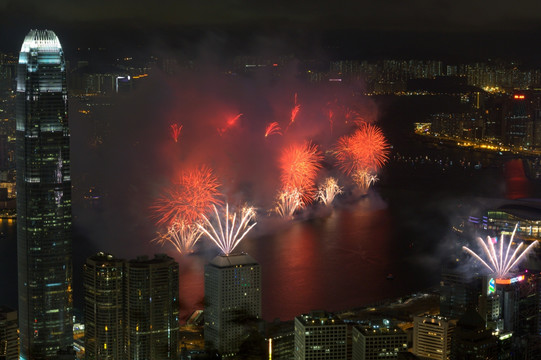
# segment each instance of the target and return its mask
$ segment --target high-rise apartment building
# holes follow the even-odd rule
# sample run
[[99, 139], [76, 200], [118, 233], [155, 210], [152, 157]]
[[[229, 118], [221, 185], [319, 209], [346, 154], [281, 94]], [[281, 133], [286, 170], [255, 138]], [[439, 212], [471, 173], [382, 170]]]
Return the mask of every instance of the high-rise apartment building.
[[25, 38], [20, 52], [17, 78], [16, 124], [17, 205], [18, 279], [20, 343], [20, 360], [53, 359], [59, 350], [72, 346], [72, 271], [71, 222], [70, 135], [68, 124], [68, 107], [64, 54], [58, 38], [53, 31], [46, 30], [31, 30]]
[[451, 338], [457, 321], [441, 316], [425, 315], [423, 316], [417, 316], [414, 318], [413, 339], [413, 353], [420, 357], [441, 360], [449, 359], [451, 348]]
[[294, 355], [294, 360], [340, 360], [347, 359], [347, 325], [337, 317], [332, 314], [321, 311], [314, 311], [309, 314], [302, 315], [295, 318], [295, 332]]
[[84, 270], [85, 332], [85, 358], [89, 360], [119, 360], [124, 358], [124, 327], [123, 284], [124, 262], [109, 254], [99, 253], [88, 258], [84, 266]]
[[125, 269], [125, 317], [126, 335], [125, 344], [127, 352], [127, 359], [134, 360], [153, 360], [176, 359], [177, 354], [179, 323], [179, 266], [172, 258], [166, 255], [156, 255], [153, 260], [143, 256], [126, 262]]
[[205, 344], [206, 348], [217, 350], [224, 357], [232, 356], [237, 353], [247, 331], [245, 322], [261, 319], [261, 273], [260, 266], [254, 258], [246, 253], [238, 254], [222, 255], [215, 257], [210, 263], [205, 266], [205, 308], [204, 312], [205, 322], [204, 332]]

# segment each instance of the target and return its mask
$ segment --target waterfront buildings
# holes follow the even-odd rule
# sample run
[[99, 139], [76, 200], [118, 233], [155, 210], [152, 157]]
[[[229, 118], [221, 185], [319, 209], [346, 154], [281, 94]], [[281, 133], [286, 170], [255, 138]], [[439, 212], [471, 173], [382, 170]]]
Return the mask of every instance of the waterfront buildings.
[[179, 322], [179, 266], [172, 258], [166, 255], [156, 255], [153, 259], [143, 256], [126, 262], [125, 269], [125, 316], [126, 336], [125, 343], [127, 354], [127, 359], [134, 360], [160, 360], [177, 358]]
[[17, 78], [16, 122], [17, 207], [18, 277], [20, 347], [22, 360], [55, 358], [58, 351], [72, 345], [72, 272], [70, 146], [70, 133], [68, 125], [66, 74], [63, 50], [57, 36], [50, 30], [31, 30], [25, 38], [20, 52]]
[[109, 254], [99, 253], [88, 258], [84, 266], [84, 278], [85, 340], [85, 359], [94, 360], [111, 360], [122, 359], [124, 354], [124, 333], [123, 328], [124, 324], [123, 317], [124, 313], [123, 294], [124, 262]]
[[260, 266], [254, 258], [247, 254], [240, 254], [220, 255], [214, 258], [210, 263], [205, 266], [205, 308], [204, 312], [205, 324], [204, 329], [205, 347], [210, 350], [216, 350], [224, 357], [232, 356], [237, 353], [241, 344], [246, 337], [250, 327], [257, 325], [262, 316], [261, 307], [261, 271]]
[[294, 360], [342, 360], [347, 358], [347, 325], [337, 317], [332, 314], [322, 311], [314, 311], [309, 314], [302, 315], [295, 318], [295, 332], [294, 355]]
[[405, 332], [398, 327], [387, 324], [388, 325], [364, 326], [354, 326], [352, 330], [352, 360], [358, 360], [396, 359], [400, 351], [407, 351], [407, 336]]
[[451, 338], [454, 331], [456, 321], [442, 316], [426, 315], [414, 317], [413, 340], [413, 352], [416, 356], [440, 360], [446, 360], [450, 356], [451, 344]]

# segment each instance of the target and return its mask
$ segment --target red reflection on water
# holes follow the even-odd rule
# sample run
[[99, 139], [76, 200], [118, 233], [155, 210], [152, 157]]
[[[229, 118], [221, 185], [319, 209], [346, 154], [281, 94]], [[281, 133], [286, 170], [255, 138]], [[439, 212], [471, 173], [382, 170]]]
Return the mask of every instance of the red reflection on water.
[[[262, 272], [262, 292], [263, 318], [269, 322], [277, 318], [287, 320], [316, 309], [339, 311], [362, 306], [377, 301], [402, 295], [412, 287], [411, 280], [404, 273], [404, 253], [394, 245], [392, 219], [388, 210], [383, 207], [375, 208], [370, 199], [365, 199], [358, 204], [346, 209], [335, 210], [330, 214], [309, 220], [275, 225], [272, 235], [246, 239], [237, 250], [247, 252], [260, 263]], [[203, 309], [204, 283], [204, 272], [205, 256], [178, 257], [181, 269], [180, 276], [181, 319], [185, 319], [194, 309]], [[395, 280], [386, 280], [388, 273], [394, 273]]]
[[181, 323], [189, 317], [193, 311], [204, 308], [203, 300], [204, 300], [204, 260], [195, 256], [177, 256], [175, 260], [179, 263], [179, 288], [180, 310], [180, 315]]
[[269, 321], [279, 318], [285, 320], [316, 309], [335, 311], [357, 307], [380, 299], [391, 291], [392, 283], [386, 279], [387, 273], [395, 271], [390, 267], [389, 254], [391, 231], [390, 217], [386, 209], [372, 210], [361, 205], [352, 209], [337, 210], [328, 216], [295, 223], [285, 230], [249, 245], [247, 251], [262, 264], [263, 280], [263, 318]]
[[520, 159], [514, 159], [506, 162], [504, 168], [504, 175], [506, 187], [506, 198], [511, 199], [516, 199], [529, 197], [531, 193], [530, 183], [525, 174], [523, 165], [523, 161]]

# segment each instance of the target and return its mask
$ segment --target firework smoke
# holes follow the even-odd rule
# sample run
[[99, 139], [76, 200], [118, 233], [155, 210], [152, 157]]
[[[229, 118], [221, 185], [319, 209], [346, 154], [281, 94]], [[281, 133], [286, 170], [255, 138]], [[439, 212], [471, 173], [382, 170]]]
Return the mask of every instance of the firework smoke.
[[215, 221], [214, 225], [205, 215], [201, 215], [206, 226], [198, 225], [199, 229], [211, 240], [215, 243], [226, 256], [230, 254], [252, 228], [258, 223], [254, 222], [256, 214], [254, 207], [243, 207], [239, 213], [229, 214], [229, 205], [226, 203], [224, 211], [221, 216], [216, 207], [213, 205], [215, 217]]
[[537, 241], [532, 242], [524, 251], [520, 252], [521, 248], [523, 247], [523, 243], [521, 243], [515, 248], [510, 257], [511, 248], [517, 228], [518, 224], [517, 224], [510, 238], [504, 253], [504, 235], [501, 233], [499, 248], [494, 246], [493, 240], [488, 236], [486, 244], [481, 238], [477, 238], [477, 240], [481, 246], [485, 255], [486, 255], [487, 261], [483, 260], [480, 256], [466, 246], [463, 246], [463, 250], [467, 252], [488, 269], [492, 273], [496, 274], [497, 277], [501, 278], [505, 278], [510, 270], [528, 253], [530, 249], [537, 245]]
[[331, 177], [325, 179], [325, 181], [319, 186], [318, 191], [318, 199], [326, 205], [329, 206], [333, 201], [335, 197], [343, 192], [341, 187], [338, 184], [337, 180]]

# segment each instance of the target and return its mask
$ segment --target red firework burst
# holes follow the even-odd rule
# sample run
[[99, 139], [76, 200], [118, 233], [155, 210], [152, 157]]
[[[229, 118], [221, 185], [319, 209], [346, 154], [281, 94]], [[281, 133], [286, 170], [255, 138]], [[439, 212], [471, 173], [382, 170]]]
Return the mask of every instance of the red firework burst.
[[304, 204], [308, 204], [312, 202], [317, 191], [315, 183], [319, 169], [320, 170], [323, 157], [317, 146], [307, 142], [302, 145], [293, 145], [283, 151], [280, 161], [282, 188], [287, 191], [295, 190], [300, 193]]
[[267, 125], [265, 133], [265, 138], [271, 135], [282, 135], [280, 126], [279, 126], [278, 122], [272, 122]]
[[344, 136], [339, 139], [334, 152], [340, 167], [347, 175], [360, 170], [369, 169], [376, 170], [382, 166], [388, 159], [389, 145], [380, 128], [376, 126], [365, 123], [361, 123], [359, 128], [352, 135]]
[[180, 135], [183, 125], [180, 125], [176, 123], [174, 123], [170, 125], [170, 129], [172, 138], [175, 142], [178, 142], [178, 139]]
[[212, 205], [221, 204], [220, 195], [218, 188], [220, 184], [210, 168], [202, 166], [191, 170], [184, 171], [180, 174], [177, 182], [170, 187], [165, 189], [162, 194], [155, 202], [151, 208], [157, 220], [155, 224], [169, 226], [175, 222], [182, 221], [188, 224], [192, 224], [200, 220], [203, 214], [207, 214], [212, 209]]
[[239, 118], [244, 114], [240, 113], [235, 116], [229, 116], [224, 127], [222, 128], [218, 128], [217, 130], [221, 137], [226, 131], [227, 131], [238, 123]]
[[295, 104], [291, 111], [290, 120], [290, 121], [286, 129], [287, 130], [295, 121], [298, 114], [300, 110], [300, 104], [298, 104], [297, 99], [297, 93], [295, 93], [294, 98], [294, 104]]

